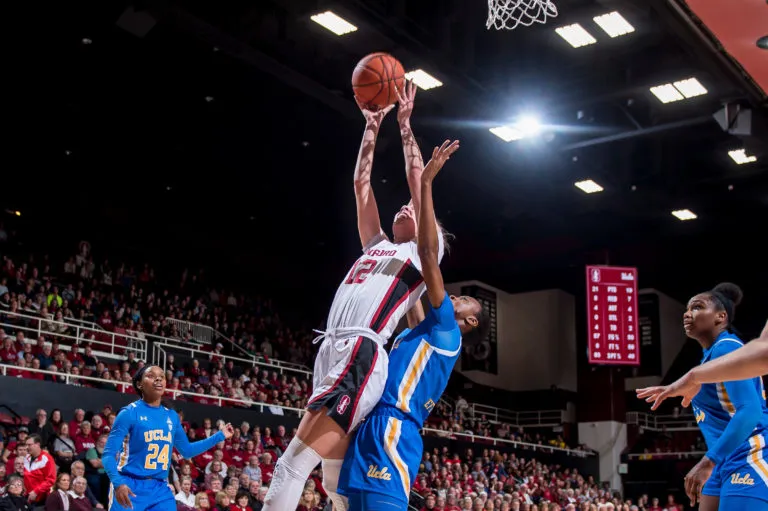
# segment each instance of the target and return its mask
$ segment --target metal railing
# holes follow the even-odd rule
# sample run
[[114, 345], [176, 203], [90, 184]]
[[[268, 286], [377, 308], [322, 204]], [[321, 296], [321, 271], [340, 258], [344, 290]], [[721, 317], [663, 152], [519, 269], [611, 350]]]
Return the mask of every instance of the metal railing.
[[537, 426], [541, 427], [562, 425], [566, 420], [565, 410], [516, 411], [508, 410], [486, 405], [475, 403], [468, 403], [468, 413], [477, 419], [484, 414], [489, 421], [510, 424], [516, 426]]
[[[0, 375], [11, 377], [21, 377], [13, 374], [15, 370], [21, 372], [39, 373], [51, 376], [55, 383], [83, 386], [81, 382], [89, 382], [114, 385], [119, 392], [124, 393], [127, 388], [132, 387], [132, 383], [106, 379], [89, 376], [75, 375], [54, 371], [29, 368], [21, 368], [17, 366], [0, 363]], [[244, 405], [251, 409], [255, 409], [261, 412], [270, 408], [277, 408], [298, 414], [300, 418], [307, 411], [297, 408], [274, 405], [246, 400], [184, 391], [167, 389], [164, 396], [175, 400], [180, 396], [188, 396], [193, 399], [203, 397], [207, 400], [216, 402], [216, 406], [221, 407], [226, 404], [235, 405]]]
[[89, 328], [95, 331], [107, 331], [102, 326], [94, 322], [89, 321], [71, 317], [66, 317], [62, 319], [66, 323], [75, 325], [79, 325], [84, 328]]
[[[123, 358], [126, 351], [133, 351], [139, 359], [146, 360], [147, 354], [147, 340], [127, 334], [117, 333], [101, 330], [97, 330], [41, 317], [4, 311], [0, 311], [0, 325], [5, 326], [14, 330], [24, 332], [27, 337], [37, 339], [42, 336], [70, 339], [74, 343], [87, 343], [91, 345], [92, 349], [97, 350], [103, 355], [109, 355], [116, 358]], [[61, 349], [70, 350], [70, 346], [62, 345]], [[58, 326], [58, 330], [51, 329]]]
[[421, 428], [422, 434], [425, 433], [445, 438], [468, 441], [473, 443], [478, 442], [495, 446], [501, 446], [506, 445], [514, 448], [530, 450], [549, 453], [562, 452], [568, 455], [583, 458], [594, 456], [594, 452], [555, 447], [505, 439], [488, 437], [466, 433], [461, 433], [430, 428]]
[[664, 452], [658, 453], [654, 452], [646, 453], [635, 453], [627, 455], [628, 460], [641, 461], [679, 459], [689, 459], [693, 458], [697, 459], [703, 457], [706, 453], [706, 451], [692, 451], [688, 452]]
[[628, 425], [636, 425], [652, 431], [660, 431], [664, 430], [671, 431], [699, 431], [695, 418], [692, 414], [676, 415], [660, 415], [641, 412], [628, 412], [626, 416], [626, 421]]
[[[152, 362], [166, 370], [168, 350], [178, 351], [184, 352], [194, 359], [207, 359], [211, 357], [213, 353], [192, 347], [166, 343], [153, 340], [152, 347]], [[311, 378], [313, 372], [302, 369], [298, 369], [270, 363], [257, 361], [252, 358], [243, 358], [225, 355], [215, 355], [225, 361], [231, 360], [236, 364], [242, 366], [243, 363], [249, 366], [256, 366], [273, 371], [277, 371], [279, 374], [294, 373], [300, 374], [302, 378]]]
[[216, 338], [216, 332], [213, 328], [209, 326], [169, 317], [164, 318], [169, 323], [176, 326], [178, 333], [183, 336], [189, 332], [195, 340], [206, 345], [211, 345]]

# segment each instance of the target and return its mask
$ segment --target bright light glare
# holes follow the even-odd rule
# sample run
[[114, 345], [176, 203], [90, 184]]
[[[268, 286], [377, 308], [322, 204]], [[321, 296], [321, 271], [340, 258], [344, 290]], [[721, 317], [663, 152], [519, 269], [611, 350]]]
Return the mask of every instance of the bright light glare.
[[678, 210], [672, 211], [672, 215], [682, 221], [686, 221], [696, 219], [697, 215], [688, 209]]
[[500, 126], [498, 127], [490, 128], [489, 131], [506, 142], [510, 142], [516, 140], [522, 139], [524, 135], [521, 131], [515, 128], [508, 126]]
[[753, 155], [746, 155], [746, 149], [739, 149], [737, 150], [728, 151], [728, 155], [739, 165], [748, 163], [752, 163], [757, 161], [757, 157]]
[[538, 119], [534, 117], [530, 116], [525, 116], [520, 118], [518, 122], [515, 125], [516, 128], [525, 135], [533, 135], [539, 133], [541, 129], [541, 125]]
[[613, 38], [631, 33], [635, 31], [634, 27], [616, 11], [599, 16], [593, 18], [596, 24], [598, 24], [609, 36]]
[[686, 98], [690, 98], [706, 94], [708, 93], [707, 89], [695, 78], [690, 78], [683, 80], [674, 82], [673, 84]]
[[571, 25], [566, 26], [555, 29], [556, 33], [568, 42], [572, 47], [577, 48], [593, 44], [597, 42], [597, 40], [579, 24], [576, 23]]
[[317, 23], [335, 34], [339, 36], [347, 34], [356, 31], [357, 27], [348, 22], [331, 11], [327, 11], [322, 13], [311, 16], [311, 20]]
[[652, 87], [651, 86], [650, 91], [663, 103], [668, 103], [685, 99], [683, 96], [672, 84], [666, 84], [658, 86]]
[[578, 188], [588, 194], [601, 192], [605, 189], [594, 181], [590, 179], [586, 179], [588, 180], [579, 181], [573, 184]]
[[417, 69], [406, 73], [405, 78], [412, 81], [420, 88], [424, 90], [429, 90], [443, 85], [443, 83], [421, 69]]

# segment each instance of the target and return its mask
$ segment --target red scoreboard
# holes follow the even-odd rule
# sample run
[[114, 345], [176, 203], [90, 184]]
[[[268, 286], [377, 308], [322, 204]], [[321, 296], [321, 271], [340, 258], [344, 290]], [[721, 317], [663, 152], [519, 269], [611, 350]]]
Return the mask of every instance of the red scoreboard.
[[606, 266], [587, 266], [586, 271], [587, 300], [588, 350], [589, 363], [593, 364], [640, 365], [640, 353], [637, 286], [637, 269]]

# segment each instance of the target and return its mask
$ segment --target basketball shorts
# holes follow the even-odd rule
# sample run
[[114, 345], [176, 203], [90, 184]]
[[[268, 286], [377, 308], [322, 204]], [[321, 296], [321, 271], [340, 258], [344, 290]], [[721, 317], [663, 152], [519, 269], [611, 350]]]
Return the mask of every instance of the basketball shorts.
[[[746, 447], [725, 460], [713, 470], [712, 475], [705, 485], [702, 494], [724, 497], [742, 497], [761, 500], [765, 502], [766, 509], [768, 509], [768, 462], [765, 458], [768, 454], [765, 437], [760, 433], [749, 438], [749, 448]], [[721, 504], [721, 511], [737, 511], [723, 509]]]
[[176, 502], [174, 496], [169, 487], [167, 481], [152, 479], [138, 479], [125, 477], [128, 486], [135, 495], [135, 497], [130, 497], [133, 508], [132, 509], [124, 507], [118, 503], [115, 497], [115, 493], [116, 487], [110, 483], [108, 509], [110, 511], [176, 511]]
[[327, 407], [327, 414], [346, 432], [352, 432], [377, 404], [383, 393], [388, 373], [388, 355], [382, 346], [370, 339], [363, 337], [357, 337], [343, 340], [324, 339], [319, 350], [314, 364], [313, 385], [313, 393], [306, 407], [312, 411]]
[[347, 451], [341, 472], [337, 491], [353, 502], [357, 493], [388, 495], [390, 499], [395, 498], [403, 504], [403, 509], [407, 508], [412, 483], [417, 473], [423, 454], [423, 444], [419, 425], [396, 408], [386, 405], [379, 405], [368, 417], [358, 430]]

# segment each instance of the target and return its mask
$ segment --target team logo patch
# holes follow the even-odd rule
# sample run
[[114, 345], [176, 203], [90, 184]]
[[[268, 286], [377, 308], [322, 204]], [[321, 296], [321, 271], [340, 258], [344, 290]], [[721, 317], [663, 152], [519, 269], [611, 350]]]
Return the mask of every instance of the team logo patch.
[[337, 412], [342, 415], [345, 413], [351, 401], [350, 397], [346, 395], [345, 395], [343, 396], [342, 396], [337, 406]]

